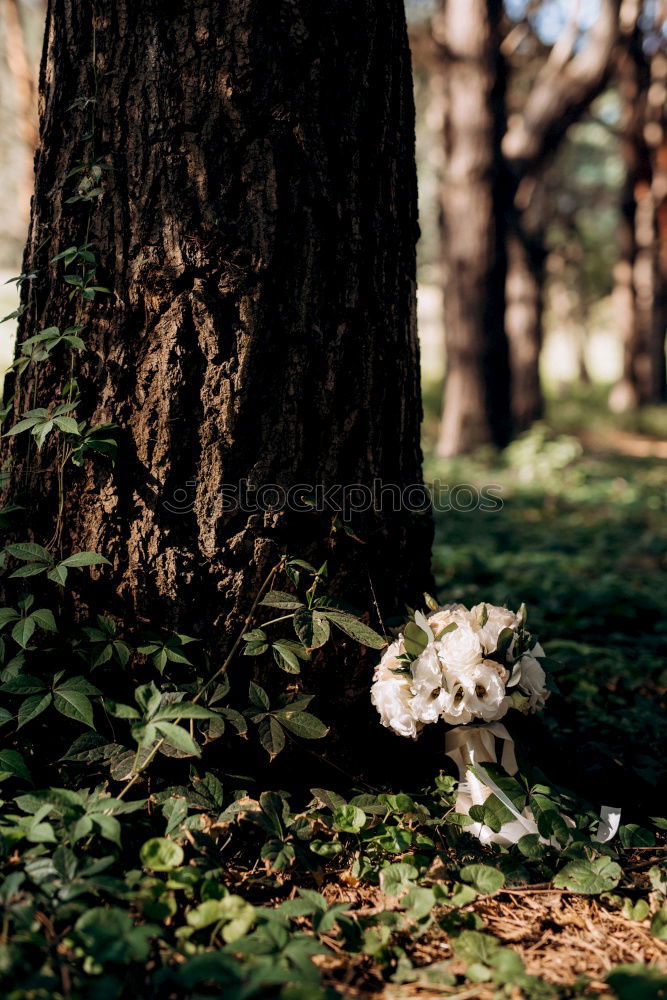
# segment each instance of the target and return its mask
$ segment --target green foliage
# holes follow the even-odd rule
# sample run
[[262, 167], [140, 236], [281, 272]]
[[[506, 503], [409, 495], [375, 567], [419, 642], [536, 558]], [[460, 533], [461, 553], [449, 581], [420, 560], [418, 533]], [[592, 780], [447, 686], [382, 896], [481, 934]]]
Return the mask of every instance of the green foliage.
[[[516, 851], [483, 847], [465, 831], [468, 819], [455, 813], [456, 781], [445, 773], [405, 791], [367, 788], [346, 777], [343, 791], [313, 787], [309, 800], [243, 777], [249, 741], [256, 740], [269, 757], [325, 739], [329, 727], [311, 711], [307, 683], [313, 657], [329, 641], [381, 650], [387, 643], [356, 611], [326, 593], [327, 568], [285, 555], [271, 572], [225, 662], [211, 664], [204, 643], [165, 628], [134, 634], [109, 613], [73, 623], [77, 593], [92, 568], [103, 580], [108, 560], [103, 554], [60, 550], [66, 471], [118, 455], [115, 423], [92, 426], [80, 418], [77, 368], [98, 297], [110, 295], [94, 245], [87, 238], [60, 250], [47, 262], [66, 284], [76, 323], [36, 330], [23, 340], [13, 367], [16, 378], [37, 377], [40, 365], [65, 354], [71, 373], [57, 400], [36, 399], [4, 435], [29, 448], [52, 450], [60, 513], [45, 535], [7, 544], [2, 554], [3, 586], [12, 599], [0, 611], [1, 780], [0, 825], [0, 992], [11, 997], [223, 996], [230, 999], [328, 1000], [340, 994], [328, 984], [321, 958], [358, 962], [378, 979], [472, 997], [476, 984], [489, 983], [497, 996], [554, 997], [556, 989], [526, 973], [519, 955], [490, 934], [476, 908], [479, 898], [538, 882], [620, 907], [628, 920], [646, 922], [657, 940], [667, 940], [667, 875], [659, 862], [646, 871], [627, 864], [627, 855], [664, 843], [665, 819], [626, 822], [613, 846], [595, 844], [596, 813], [586, 804], [537, 779], [523, 783], [494, 773], [494, 779], [517, 808], [532, 807], [540, 833], [523, 837]], [[547, 737], [608, 748], [609, 757], [623, 740], [632, 746], [632, 773], [652, 781], [665, 773], [658, 747], [666, 729], [652, 697], [664, 689], [664, 666], [659, 657], [667, 606], [653, 580], [667, 547], [656, 517], [665, 510], [660, 473], [647, 466], [635, 478], [616, 466], [583, 469], [578, 441], [539, 429], [507, 450], [498, 475], [515, 490], [502, 515], [449, 513], [438, 525], [435, 572], [448, 601], [484, 594], [499, 604], [527, 598], [536, 610], [537, 630], [553, 637], [549, 653], [560, 662], [559, 681], [574, 709], [574, 718], [544, 714]], [[104, 197], [109, 164], [95, 152], [96, 69], [91, 94], [76, 98], [71, 110], [85, 122], [81, 155], [68, 174], [69, 203], [89, 218]], [[665, 981], [652, 971], [628, 966], [611, 972], [608, 982], [620, 998], [658, 995]], [[425, 962], [419, 945], [430, 932], [446, 944], [458, 963]], [[511, 815], [494, 795], [472, 817], [497, 830]], [[414, 622], [406, 633], [407, 658], [418, 656], [428, 637]], [[3, 527], [23, 508], [10, 502], [0, 512]], [[653, 632], [635, 625], [638, 606], [654, 625]], [[342, 884], [360, 889], [353, 902], [339, 892]], [[625, 559], [631, 533], [637, 568]], [[14, 279], [29, 289], [38, 271]], [[575, 827], [566, 826], [561, 814], [575, 815]]]

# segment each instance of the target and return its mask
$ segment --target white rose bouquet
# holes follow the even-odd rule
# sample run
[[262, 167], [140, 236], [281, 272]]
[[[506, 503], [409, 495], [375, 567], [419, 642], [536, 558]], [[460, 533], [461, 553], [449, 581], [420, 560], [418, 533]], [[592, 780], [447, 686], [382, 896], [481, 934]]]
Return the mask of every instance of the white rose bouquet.
[[425, 725], [443, 720], [450, 727], [444, 747], [459, 769], [458, 813], [467, 814], [472, 806], [481, 805], [494, 793], [515, 817], [496, 833], [477, 821], [466, 828], [484, 842], [515, 843], [525, 834], [538, 831], [530, 809], [519, 812], [484, 768], [484, 763], [497, 763], [496, 740], [502, 740], [501, 764], [507, 773], [515, 775], [517, 768], [512, 738], [500, 721], [511, 708], [524, 712], [542, 708], [548, 695], [545, 672], [540, 660], [546, 656], [540, 644], [527, 632], [525, 606], [516, 613], [506, 608], [482, 603], [470, 609], [459, 603], [436, 608], [427, 616], [418, 611], [385, 653], [376, 669], [370, 695], [383, 725], [405, 737], [416, 738]]
[[378, 711], [383, 725], [406, 737], [416, 738], [424, 725], [442, 720], [451, 727], [475, 722], [490, 723], [500, 721], [511, 707], [525, 712], [542, 708], [547, 697], [546, 676], [540, 661], [546, 654], [525, 628], [526, 613], [524, 606], [516, 613], [506, 608], [482, 603], [469, 610], [462, 604], [445, 605], [426, 616], [419, 612], [384, 654], [376, 670], [370, 698]]

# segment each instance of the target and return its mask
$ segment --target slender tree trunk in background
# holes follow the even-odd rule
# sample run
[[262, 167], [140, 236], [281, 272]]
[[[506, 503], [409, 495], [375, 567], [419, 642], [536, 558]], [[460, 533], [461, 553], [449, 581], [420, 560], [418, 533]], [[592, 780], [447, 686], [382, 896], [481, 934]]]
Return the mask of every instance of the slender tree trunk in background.
[[501, 3], [482, 0], [445, 0], [433, 20], [433, 32], [442, 66], [439, 76], [443, 86], [445, 164], [441, 190], [442, 239], [446, 366], [443, 411], [438, 448], [439, 456], [459, 455], [487, 443], [506, 445], [510, 432], [508, 355], [503, 323], [505, 271], [501, 184], [500, 142], [504, 125], [504, 100], [498, 33]]
[[544, 405], [539, 368], [541, 350], [546, 250], [544, 246], [543, 210], [533, 202], [541, 191], [541, 175], [546, 162], [554, 156], [569, 127], [578, 120], [606, 85], [612, 67], [612, 55], [618, 31], [619, 0], [602, 0], [597, 19], [584, 46], [577, 50], [578, 29], [576, 20], [562, 33], [537, 77], [521, 113], [512, 116], [502, 145], [507, 171], [513, 182], [508, 187], [510, 198], [506, 211], [512, 221], [508, 227], [507, 313], [505, 322], [511, 361], [513, 421], [516, 431], [525, 430], [543, 414]]
[[664, 85], [653, 79], [654, 73], [659, 72], [663, 59], [659, 54], [651, 61], [645, 56], [641, 32], [636, 27], [619, 51], [617, 61], [617, 79], [622, 102], [622, 150], [625, 172], [619, 231], [619, 258], [615, 270], [615, 312], [623, 343], [623, 375], [610, 394], [610, 409], [619, 412], [664, 399], [665, 394], [665, 292], [667, 276], [663, 271], [660, 221], [666, 198], [660, 178], [661, 153], [664, 142]]
[[[443, 90], [445, 166], [442, 179], [443, 246], [447, 371], [438, 452], [444, 456], [461, 453], [487, 442], [506, 444], [513, 429], [526, 429], [544, 411], [539, 371], [545, 254], [542, 229], [530, 218], [532, 193], [540, 186], [540, 173], [573, 122], [577, 121], [606, 84], [618, 30], [619, 0], [601, 0], [600, 11], [583, 47], [576, 47], [579, 31], [577, 19], [553, 48], [519, 113], [512, 115], [505, 132], [504, 69], [498, 34], [499, 4], [493, 1], [442, 0], [433, 20], [433, 32], [440, 56], [438, 79]], [[511, 359], [512, 376], [508, 371], [507, 353]]]
[[[102, 458], [66, 468], [57, 550], [103, 552], [112, 562], [78, 598], [94, 609], [109, 609], [128, 623], [145, 621], [205, 638], [210, 649], [223, 651], [270, 568], [285, 551], [309, 559], [329, 557], [335, 591], [365, 610], [375, 608], [371, 585], [384, 615], [417, 598], [429, 580], [430, 517], [370, 509], [352, 522], [363, 546], [340, 530], [330, 537], [332, 514], [225, 510], [223, 489], [245, 479], [251, 487], [391, 483], [403, 486], [421, 481], [419, 364], [415, 324], [416, 175], [410, 62], [402, 0], [236, 0], [157, 2], [50, 0], [41, 77], [41, 139], [37, 161], [37, 184], [24, 269], [39, 272], [20, 324], [19, 343], [45, 327], [85, 321], [87, 346], [77, 373], [81, 396], [76, 418], [119, 424], [119, 458], [113, 470]], [[86, 240], [89, 203], [66, 204], [79, 182], [68, 171], [95, 153], [110, 167], [91, 215], [89, 236], [101, 261], [96, 281], [114, 290], [77, 311], [54, 255]], [[27, 482], [35, 541], [47, 545], [59, 517], [52, 439], [26, 463], [24, 435], [13, 440], [12, 496]], [[69, 375], [69, 359], [56, 352], [35, 379], [23, 375], [16, 385], [15, 414], [57, 400]], [[328, 692], [327, 714], [369, 684], [369, 668], [359, 655], [319, 676], [320, 691]], [[85, 138], [94, 84], [90, 54], [96, 52], [95, 149]]]
[[513, 226], [508, 227], [507, 246], [507, 266], [505, 322], [509, 347], [511, 378], [511, 402], [513, 425], [517, 433], [526, 430], [543, 415], [544, 404], [539, 368], [542, 339], [543, 296], [546, 252], [542, 233], [528, 234], [522, 226], [520, 220], [515, 217]]
[[[652, 401], [659, 402], [667, 399], [667, 380], [665, 346], [665, 338], [667, 331], [667, 46], [662, 25], [665, 15], [664, 2], [656, 14], [656, 25], [660, 33], [661, 49], [653, 52], [650, 64], [650, 86], [647, 94], [645, 136], [649, 152], [651, 168], [651, 221], [652, 225], [650, 258], [652, 293], [652, 317], [646, 329], [649, 345], [650, 369], [647, 390]], [[647, 273], [649, 265], [649, 253], [647, 247], [646, 262]]]

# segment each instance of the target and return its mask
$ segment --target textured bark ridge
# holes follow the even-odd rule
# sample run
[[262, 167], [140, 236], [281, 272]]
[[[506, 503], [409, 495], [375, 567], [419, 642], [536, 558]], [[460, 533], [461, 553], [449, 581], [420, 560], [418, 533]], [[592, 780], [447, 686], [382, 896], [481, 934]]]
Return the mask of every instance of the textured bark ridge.
[[[428, 581], [429, 517], [370, 511], [352, 523], [365, 545], [344, 536], [341, 543], [322, 545], [332, 518], [308, 513], [247, 513], [224, 510], [222, 491], [228, 484], [370, 484], [376, 478], [402, 485], [421, 482], [419, 364], [414, 314], [416, 217], [413, 100], [404, 14], [400, 0], [178, 0], [50, 1], [41, 78], [41, 135], [26, 270], [40, 270], [35, 293], [21, 321], [19, 341], [50, 325], [66, 326], [75, 316], [53, 254], [84, 241], [87, 206], [65, 204], [77, 181], [65, 179], [86, 146], [86, 114], [70, 107], [91, 92], [91, 51], [96, 50], [98, 149], [111, 169], [89, 233], [102, 264], [97, 279], [114, 293], [91, 304], [85, 317], [87, 345], [78, 376], [83, 400], [76, 417], [119, 424], [120, 457], [113, 471], [102, 458], [66, 472], [62, 551], [100, 551], [114, 563], [84, 596], [92, 606], [111, 607], [128, 621], [144, 620], [200, 635], [222, 649], [278, 554], [331, 558], [335, 588], [363, 608], [373, 608], [369, 579], [384, 615], [416, 596]], [[27, 469], [37, 542], [49, 540], [57, 506], [52, 450], [47, 445]], [[39, 372], [38, 405], [52, 402], [69, 376], [69, 362], [56, 360]], [[16, 415], [32, 406], [33, 380], [24, 377], [16, 388]], [[26, 478], [24, 437], [14, 450], [13, 492]], [[342, 690], [360, 682], [351, 665]]]

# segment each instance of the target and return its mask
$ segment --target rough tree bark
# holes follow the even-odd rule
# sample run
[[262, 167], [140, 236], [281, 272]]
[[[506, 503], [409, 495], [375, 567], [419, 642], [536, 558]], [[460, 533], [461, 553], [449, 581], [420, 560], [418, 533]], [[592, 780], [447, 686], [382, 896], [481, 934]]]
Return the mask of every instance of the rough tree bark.
[[500, 145], [504, 120], [504, 101], [498, 32], [501, 4], [495, 0], [443, 0], [431, 26], [440, 64], [437, 81], [442, 86], [443, 132], [445, 159], [441, 190], [442, 246], [446, 364], [443, 410], [438, 447], [439, 456], [461, 454], [489, 442], [502, 446], [509, 440], [509, 370], [503, 322], [505, 269], [504, 264]]
[[[78, 599], [130, 622], [149, 622], [203, 637], [214, 651], [224, 649], [270, 567], [284, 551], [306, 558], [330, 557], [334, 588], [358, 606], [390, 614], [416, 598], [429, 580], [430, 517], [401, 511], [369, 509], [352, 523], [363, 545], [341, 531], [330, 536], [332, 515], [284, 510], [265, 513], [223, 509], [223, 489], [246, 479], [251, 487], [391, 483], [403, 486], [421, 482], [419, 365], [415, 323], [416, 182], [410, 62], [402, 0], [236, 0], [50, 1], [40, 86], [41, 120], [34, 203], [24, 270], [39, 272], [20, 323], [18, 342], [50, 325], [64, 327], [80, 318], [53, 255], [85, 241], [89, 203], [66, 204], [78, 182], [67, 173], [94, 152], [86, 134], [94, 88], [90, 53], [96, 58], [95, 152], [108, 167], [87, 235], [101, 261], [96, 280], [114, 291], [83, 308], [87, 349], [79, 366], [79, 419], [119, 424], [119, 458], [113, 470], [102, 458], [66, 470], [58, 549], [100, 551], [113, 562]], [[27, 479], [35, 541], [49, 543], [59, 511], [53, 444], [25, 461], [25, 437], [13, 439], [10, 491], [15, 498]], [[23, 375], [15, 388], [15, 414], [57, 401], [70, 373], [64, 352], [41, 365], [38, 379]], [[368, 668], [358, 655], [341, 671], [326, 668], [320, 684], [333, 700], [351, 697], [368, 683]]]

